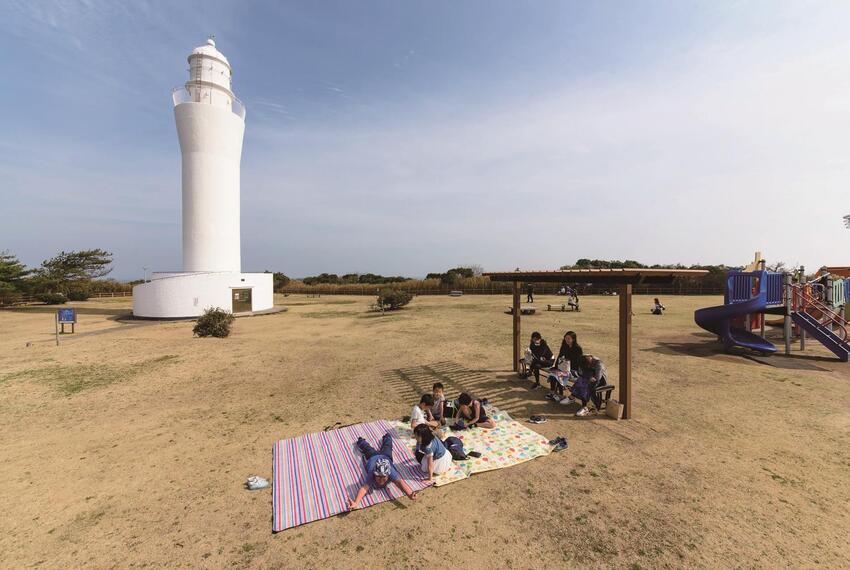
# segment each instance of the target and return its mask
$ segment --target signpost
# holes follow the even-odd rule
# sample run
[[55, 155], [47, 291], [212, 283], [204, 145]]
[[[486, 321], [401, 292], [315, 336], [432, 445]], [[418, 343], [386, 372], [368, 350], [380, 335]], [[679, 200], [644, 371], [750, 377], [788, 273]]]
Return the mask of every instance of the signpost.
[[75, 333], [76, 311], [74, 308], [62, 308], [57, 310], [56, 322], [59, 327], [61, 324], [61, 332], [57, 334], [66, 334], [64, 327], [66, 323], [71, 325], [71, 334]]

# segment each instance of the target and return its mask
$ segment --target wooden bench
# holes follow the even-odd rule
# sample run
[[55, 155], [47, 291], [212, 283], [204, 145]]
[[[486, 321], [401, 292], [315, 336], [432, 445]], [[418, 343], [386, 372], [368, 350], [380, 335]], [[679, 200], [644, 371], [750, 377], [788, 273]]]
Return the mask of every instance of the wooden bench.
[[[601, 386], [597, 386], [594, 391], [600, 400], [600, 406], [599, 411], [604, 410], [607, 404], [610, 399], [615, 388], [614, 384], [609, 383]], [[520, 359], [518, 375], [521, 379], [525, 379], [532, 375], [530, 366], [526, 363], [524, 359]], [[547, 377], [552, 370], [552, 368], [540, 368], [541, 375], [545, 374]], [[575, 382], [568, 382], [566, 387], [568, 391]]]
[[[536, 309], [532, 307], [520, 307], [520, 315], [532, 315], [536, 314]], [[513, 307], [509, 305], [504, 313], [511, 315], [513, 314]]]
[[570, 311], [580, 311], [579, 303], [570, 301], [570, 302], [563, 304], [554, 304], [556, 305], [548, 304], [547, 307], [547, 311], [558, 311], [565, 312], [569, 306]]

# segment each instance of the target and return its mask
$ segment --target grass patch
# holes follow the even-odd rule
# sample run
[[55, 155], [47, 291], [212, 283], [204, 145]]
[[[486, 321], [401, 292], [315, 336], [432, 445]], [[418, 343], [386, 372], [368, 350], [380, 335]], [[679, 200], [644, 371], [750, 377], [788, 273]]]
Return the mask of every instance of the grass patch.
[[284, 301], [280, 303], [280, 305], [289, 307], [304, 306], [339, 305], [349, 305], [358, 303], [358, 301], [352, 300], [347, 300], [325, 301], [316, 299], [316, 301], [305, 301], [301, 302], [297, 301]]
[[[102, 508], [94, 510], [87, 511], [77, 514], [72, 521], [69, 522], [58, 536], [59, 540], [73, 542], [79, 541], [79, 536], [89, 529], [97, 525], [106, 513], [106, 508]], [[57, 529], [51, 529], [48, 534], [52, 534]]]
[[330, 318], [353, 317], [358, 316], [360, 313], [353, 311], [314, 311], [316, 312], [301, 313], [300, 316], [306, 318], [312, 318], [323, 319]]
[[66, 396], [70, 396], [86, 390], [97, 388], [128, 380], [146, 371], [154, 370], [177, 360], [178, 355], [165, 355], [136, 363], [120, 365], [100, 364], [57, 365], [32, 369], [0, 375], [0, 384], [13, 380], [32, 380], [47, 385]]
[[790, 479], [776, 473], [770, 469], [763, 466], [762, 469], [768, 473], [772, 480], [776, 481], [781, 484], [785, 485], [786, 484], [794, 484], [798, 482]]

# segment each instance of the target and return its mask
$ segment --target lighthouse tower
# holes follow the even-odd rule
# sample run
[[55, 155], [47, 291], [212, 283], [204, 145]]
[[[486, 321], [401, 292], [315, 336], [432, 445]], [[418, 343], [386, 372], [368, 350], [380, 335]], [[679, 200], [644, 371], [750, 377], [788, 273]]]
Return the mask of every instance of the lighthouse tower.
[[199, 316], [207, 307], [219, 307], [237, 313], [254, 312], [273, 308], [272, 274], [241, 273], [240, 206], [240, 166], [245, 123], [245, 108], [232, 91], [232, 67], [211, 38], [189, 54], [189, 80], [173, 92], [174, 113], [182, 159], [182, 272], [154, 272], [151, 282], [134, 287], [134, 316], [151, 318], [177, 318]]
[[226, 57], [217, 50], [213, 39], [209, 39], [206, 44], [193, 50], [189, 57], [189, 78], [184, 89], [174, 91], [174, 111], [182, 158], [182, 211], [183, 271], [241, 271], [240, 254], [240, 164], [245, 122], [245, 111], [232, 92], [232, 70]]

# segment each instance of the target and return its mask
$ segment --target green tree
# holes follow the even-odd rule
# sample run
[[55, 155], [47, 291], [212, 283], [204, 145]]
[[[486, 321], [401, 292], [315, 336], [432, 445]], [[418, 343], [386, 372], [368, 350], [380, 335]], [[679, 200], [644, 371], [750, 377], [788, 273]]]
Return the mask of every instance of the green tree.
[[33, 272], [27, 269], [25, 265], [19, 261], [18, 257], [5, 250], [0, 252], [0, 305], [9, 304], [14, 304], [19, 300], [21, 291], [24, 285], [24, 279]]
[[10, 253], [8, 250], [0, 251], [0, 283], [8, 285], [17, 290], [20, 286], [23, 279], [32, 273], [15, 255]]
[[607, 269], [630, 268], [648, 268], [645, 264], [632, 260], [627, 260], [623, 261], [617, 260], [606, 260], [581, 258], [577, 260], [574, 265], [563, 265], [560, 269], [584, 268]]
[[48, 279], [61, 282], [70, 281], [92, 280], [109, 274], [112, 270], [111, 266], [113, 254], [101, 249], [86, 250], [66, 252], [62, 251], [56, 256], [43, 262], [39, 271]]
[[273, 290], [277, 292], [284, 288], [290, 283], [291, 279], [283, 273], [279, 272], [274, 272], [273, 277]]
[[72, 291], [86, 291], [89, 287], [92, 280], [111, 273], [112, 253], [99, 249], [77, 251], [62, 252], [50, 259], [43, 261], [41, 267], [35, 271], [30, 283], [31, 289], [37, 293], [61, 292], [66, 294]]
[[453, 286], [457, 284], [462, 278], [472, 278], [476, 273], [477, 265], [472, 267], [458, 267], [450, 269], [444, 273], [430, 273], [426, 275], [426, 279], [439, 279], [442, 284]]

